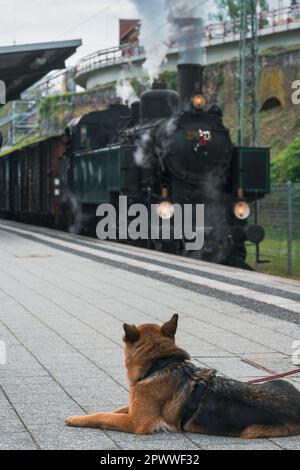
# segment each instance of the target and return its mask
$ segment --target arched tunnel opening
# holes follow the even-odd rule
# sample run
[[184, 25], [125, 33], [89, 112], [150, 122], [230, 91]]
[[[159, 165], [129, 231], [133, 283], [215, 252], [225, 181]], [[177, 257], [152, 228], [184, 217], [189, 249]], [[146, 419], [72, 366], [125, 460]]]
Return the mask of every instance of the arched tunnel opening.
[[281, 103], [279, 99], [275, 97], [270, 97], [272, 98], [268, 98], [263, 104], [261, 108], [261, 111], [265, 111], [276, 110], [274, 109], [280, 110], [283, 108]]

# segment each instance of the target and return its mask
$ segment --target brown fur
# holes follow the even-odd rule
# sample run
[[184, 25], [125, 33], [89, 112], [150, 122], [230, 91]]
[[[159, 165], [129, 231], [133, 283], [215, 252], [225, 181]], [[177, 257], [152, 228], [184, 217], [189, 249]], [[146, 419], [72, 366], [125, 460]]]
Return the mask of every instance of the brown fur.
[[[189, 358], [187, 353], [175, 345], [175, 336], [177, 328], [178, 315], [174, 315], [171, 320], [161, 327], [154, 324], [142, 325], [138, 327], [124, 324], [125, 336], [125, 361], [130, 389], [129, 398], [129, 405], [110, 413], [99, 413], [87, 416], [72, 416], [65, 421], [68, 426], [102, 428], [129, 433], [140, 434], [151, 434], [160, 430], [166, 430], [174, 432], [181, 432], [180, 423], [182, 412], [197, 380], [208, 381], [215, 375], [211, 370], [196, 369], [196, 377], [183, 380], [174, 367], [172, 371], [168, 368], [152, 375], [148, 378], [142, 379], [155, 361], [165, 357], [180, 356], [188, 362]], [[248, 439], [290, 436], [300, 434], [300, 419], [299, 424], [294, 423], [272, 426], [253, 422], [250, 426], [243, 427], [237, 432], [235, 428], [224, 433], [220, 429], [220, 434]], [[188, 422], [184, 430], [191, 433], [212, 434], [219, 434], [218, 430], [212, 431], [206, 420], [199, 415], [199, 419], [196, 417]], [[253, 387], [244, 385], [245, 390], [241, 388], [243, 397], [250, 401], [260, 399], [260, 394], [266, 402], [273, 398], [274, 406], [276, 406], [277, 395]], [[220, 382], [217, 377], [212, 386], [212, 393], [217, 393]], [[237, 387], [233, 381], [229, 381], [224, 388], [227, 394], [229, 389]]]

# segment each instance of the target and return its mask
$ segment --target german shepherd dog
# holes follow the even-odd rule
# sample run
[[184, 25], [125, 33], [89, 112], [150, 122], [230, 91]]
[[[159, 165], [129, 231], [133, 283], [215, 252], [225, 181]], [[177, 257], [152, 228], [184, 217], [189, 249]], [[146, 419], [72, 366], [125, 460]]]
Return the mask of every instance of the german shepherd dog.
[[174, 344], [178, 321], [178, 315], [174, 315], [171, 320], [161, 326], [153, 324], [146, 324], [138, 327], [124, 324], [125, 355], [130, 389], [129, 406], [109, 413], [98, 413], [93, 415], [69, 417], [66, 421], [67, 426], [100, 428], [141, 435], [146, 435], [161, 431], [199, 433], [203, 434], [236, 437], [247, 439], [279, 437], [286, 437], [300, 434], [300, 392], [287, 381], [271, 381], [262, 385], [251, 385], [215, 375], [216, 371], [197, 367], [190, 362], [190, 356]]

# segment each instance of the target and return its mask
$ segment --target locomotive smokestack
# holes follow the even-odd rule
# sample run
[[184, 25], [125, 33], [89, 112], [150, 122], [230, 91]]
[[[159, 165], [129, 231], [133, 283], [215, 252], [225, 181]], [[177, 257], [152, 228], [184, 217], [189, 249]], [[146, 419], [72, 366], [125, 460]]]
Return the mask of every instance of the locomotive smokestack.
[[204, 66], [196, 64], [178, 64], [178, 86], [180, 101], [180, 111], [182, 112], [190, 109], [190, 104], [192, 97], [196, 94], [202, 94], [203, 82], [203, 74]]

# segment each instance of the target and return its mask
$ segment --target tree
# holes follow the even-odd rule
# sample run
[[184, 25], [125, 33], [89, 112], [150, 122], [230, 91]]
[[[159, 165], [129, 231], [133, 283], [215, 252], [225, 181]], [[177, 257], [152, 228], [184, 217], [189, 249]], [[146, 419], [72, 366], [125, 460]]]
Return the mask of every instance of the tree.
[[[240, 18], [241, 10], [241, 5], [242, 1], [248, 1], [246, 0], [216, 0], [217, 12], [217, 19], [220, 21], [224, 21], [229, 18], [233, 20]], [[258, 0], [259, 5], [263, 11], [268, 11], [269, 6], [268, 4], [268, 0]]]
[[291, 142], [286, 149], [285, 149], [278, 155], [273, 159], [272, 164], [272, 177], [274, 182], [279, 183], [285, 183], [289, 181], [296, 183], [300, 183], [300, 134], [298, 134], [294, 141]]

